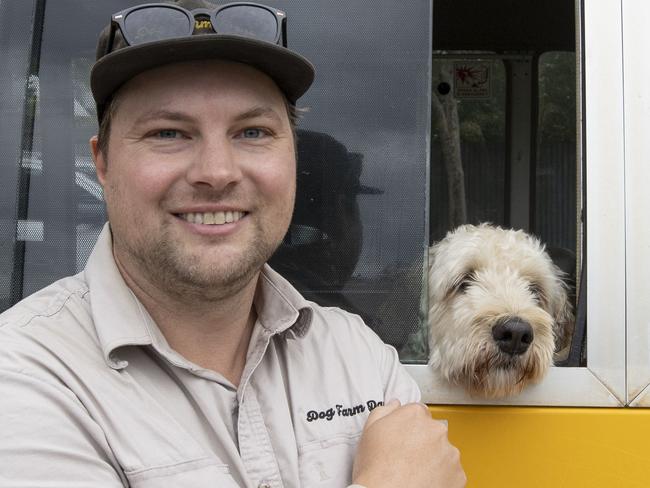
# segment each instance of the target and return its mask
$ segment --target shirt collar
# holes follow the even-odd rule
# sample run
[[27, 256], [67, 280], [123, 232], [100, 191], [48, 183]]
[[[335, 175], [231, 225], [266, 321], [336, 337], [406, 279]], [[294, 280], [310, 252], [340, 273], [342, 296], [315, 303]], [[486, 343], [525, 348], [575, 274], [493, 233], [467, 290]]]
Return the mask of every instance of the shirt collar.
[[[125, 361], [119, 361], [112, 352], [123, 346], [138, 345], [151, 345], [168, 348], [166, 340], [147, 311], [124, 281], [113, 257], [111, 232], [108, 222], [104, 227], [89, 258], [84, 272], [90, 291], [91, 311], [104, 359], [111, 368], [120, 369], [126, 366]], [[254, 301], [259, 322], [269, 333], [274, 334], [290, 331], [296, 337], [304, 337], [311, 322], [312, 313], [311, 304], [287, 281], [265, 264], [261, 272]]]
[[284, 278], [272, 269], [269, 265], [265, 264], [261, 272], [254, 302], [256, 308], [259, 324], [273, 335], [290, 330], [296, 337], [304, 337], [311, 323], [312, 313], [311, 304]]
[[115, 359], [112, 353], [115, 349], [127, 345], [139, 345], [152, 344], [153, 340], [150, 331], [146, 325], [148, 314], [140, 302], [126, 284], [115, 262], [112, 251], [112, 237], [108, 222], [102, 230], [85, 267], [84, 273], [90, 292], [91, 312], [104, 358], [108, 365], [113, 368], [120, 368], [126, 365]]

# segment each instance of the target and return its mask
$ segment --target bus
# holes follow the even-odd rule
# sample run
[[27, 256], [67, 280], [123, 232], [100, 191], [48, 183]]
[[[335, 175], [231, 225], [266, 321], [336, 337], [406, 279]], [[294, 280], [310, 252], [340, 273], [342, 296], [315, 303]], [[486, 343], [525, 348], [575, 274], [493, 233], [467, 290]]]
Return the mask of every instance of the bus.
[[[271, 263], [309, 299], [355, 312], [388, 343], [394, 345], [409, 373], [415, 378], [434, 417], [448, 421], [450, 440], [459, 447], [470, 487], [647, 487], [650, 473], [650, 313], [650, 286], [645, 278], [650, 266], [650, 227], [645, 213], [650, 207], [650, 139], [644, 132], [650, 125], [650, 62], [644, 48], [650, 44], [650, 3], [639, 0], [357, 0], [343, 3], [318, 0], [267, 0], [288, 13], [288, 44], [316, 64], [316, 82], [298, 104], [303, 109], [298, 131], [298, 193], [291, 227]], [[59, 278], [81, 271], [106, 218], [101, 186], [97, 183], [87, 141], [98, 129], [89, 83], [96, 37], [112, 13], [142, 2], [131, 0], [0, 0], [0, 213], [0, 311]], [[492, 400], [473, 396], [439, 378], [428, 364], [428, 248], [460, 224], [482, 222], [525, 231], [540, 239], [565, 275], [576, 319], [569, 347], [542, 381], [511, 397]]]

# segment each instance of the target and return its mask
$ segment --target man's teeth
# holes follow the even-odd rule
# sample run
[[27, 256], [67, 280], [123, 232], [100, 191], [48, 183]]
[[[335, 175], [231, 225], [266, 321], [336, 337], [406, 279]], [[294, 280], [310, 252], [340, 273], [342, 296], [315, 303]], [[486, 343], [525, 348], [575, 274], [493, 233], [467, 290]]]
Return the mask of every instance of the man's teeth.
[[200, 224], [217, 225], [235, 222], [241, 219], [245, 214], [245, 212], [233, 211], [228, 211], [226, 212], [214, 212], [190, 213], [180, 214], [180, 217], [191, 223]]

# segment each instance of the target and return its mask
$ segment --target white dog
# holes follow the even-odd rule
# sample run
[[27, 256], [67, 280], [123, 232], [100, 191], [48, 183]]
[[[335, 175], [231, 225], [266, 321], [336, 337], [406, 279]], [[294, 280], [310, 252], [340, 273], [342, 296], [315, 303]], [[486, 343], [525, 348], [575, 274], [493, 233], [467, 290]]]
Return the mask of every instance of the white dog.
[[539, 381], [552, 364], [554, 351], [563, 345], [573, 325], [573, 313], [562, 278], [563, 273], [554, 264], [538, 240], [522, 231], [516, 231], [483, 224], [478, 226], [464, 225], [450, 232], [429, 250], [429, 289], [430, 363], [445, 380], [462, 386], [471, 394], [495, 398], [518, 394], [527, 384]]

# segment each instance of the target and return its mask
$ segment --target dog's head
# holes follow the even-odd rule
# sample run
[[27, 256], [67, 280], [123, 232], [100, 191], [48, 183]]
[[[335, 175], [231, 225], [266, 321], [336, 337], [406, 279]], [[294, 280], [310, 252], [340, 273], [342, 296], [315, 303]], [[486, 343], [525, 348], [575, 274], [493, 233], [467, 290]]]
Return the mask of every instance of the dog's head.
[[502, 397], [518, 393], [529, 383], [539, 381], [551, 366], [555, 349], [564, 343], [573, 322], [572, 310], [562, 278], [562, 272], [555, 266], [539, 241], [526, 233], [483, 224], [478, 226], [467, 225], [459, 227], [430, 249], [429, 264], [429, 311], [431, 364], [446, 380], [464, 386], [470, 393], [490, 397]]

